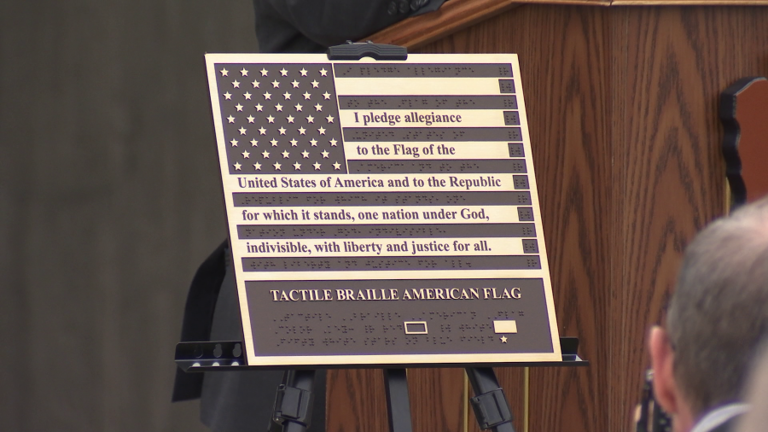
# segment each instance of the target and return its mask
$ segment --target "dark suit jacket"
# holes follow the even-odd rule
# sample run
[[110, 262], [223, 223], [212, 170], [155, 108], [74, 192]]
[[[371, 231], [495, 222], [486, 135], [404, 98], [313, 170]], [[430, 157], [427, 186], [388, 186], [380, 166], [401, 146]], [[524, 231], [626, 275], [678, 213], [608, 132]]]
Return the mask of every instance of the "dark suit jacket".
[[[311, 53], [322, 52], [329, 46], [341, 44], [348, 40], [358, 40], [405, 18], [438, 9], [445, 0], [254, 0], [256, 31], [261, 53]], [[201, 421], [217, 432], [234, 432], [265, 429], [270, 419], [275, 392], [282, 379], [281, 371], [259, 371], [186, 374], [178, 370], [172, 400], [177, 401], [201, 398]], [[228, 247], [226, 240], [206, 260], [197, 271], [190, 288], [185, 309], [181, 341], [243, 340], [239, 307]], [[323, 431], [325, 420], [325, 372], [318, 371], [315, 381], [311, 431]]]

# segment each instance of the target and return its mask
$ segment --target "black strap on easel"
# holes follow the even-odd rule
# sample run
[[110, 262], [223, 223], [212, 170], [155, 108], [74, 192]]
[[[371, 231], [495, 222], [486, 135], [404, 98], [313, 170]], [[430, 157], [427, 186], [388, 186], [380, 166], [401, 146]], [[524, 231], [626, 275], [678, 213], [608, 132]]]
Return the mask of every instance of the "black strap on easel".
[[315, 375], [315, 370], [285, 370], [282, 382], [278, 387], [275, 399], [272, 418], [268, 432], [305, 432], [310, 425], [313, 399], [312, 393]]

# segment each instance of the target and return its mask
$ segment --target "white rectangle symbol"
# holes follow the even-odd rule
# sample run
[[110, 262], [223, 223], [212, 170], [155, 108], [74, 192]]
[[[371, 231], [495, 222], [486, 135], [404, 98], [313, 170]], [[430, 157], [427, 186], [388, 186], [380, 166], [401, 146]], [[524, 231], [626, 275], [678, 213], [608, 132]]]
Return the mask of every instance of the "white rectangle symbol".
[[423, 321], [412, 321], [408, 322], [404, 322], [405, 334], [428, 334], [427, 322]]
[[515, 320], [494, 320], [493, 325], [494, 323], [494, 331], [498, 334], [503, 333], [507, 334], [512, 333], [517, 333], [517, 326]]

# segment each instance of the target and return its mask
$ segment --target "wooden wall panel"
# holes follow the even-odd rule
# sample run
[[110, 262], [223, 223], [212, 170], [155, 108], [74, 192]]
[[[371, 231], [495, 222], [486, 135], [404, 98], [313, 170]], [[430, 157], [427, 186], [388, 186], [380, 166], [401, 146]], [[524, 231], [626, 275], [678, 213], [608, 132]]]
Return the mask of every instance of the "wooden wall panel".
[[[570, 7], [528, 6], [518, 8], [420, 49], [424, 52], [514, 52], [519, 54], [544, 223], [546, 243], [552, 268], [553, 286], [560, 330], [563, 335], [579, 335], [584, 342], [581, 353], [593, 362], [592, 368], [576, 370], [531, 369], [531, 430], [555, 430], [584, 431], [605, 430], [607, 417], [604, 375], [598, 372], [607, 367], [607, 352], [599, 344], [607, 338], [606, 312], [608, 299], [603, 295], [608, 284], [609, 236], [600, 235], [605, 226], [610, 226], [610, 168], [611, 156], [608, 138], [607, 104], [609, 99], [603, 9]], [[522, 371], [500, 373], [509, 399], [519, 405], [525, 397], [522, 390]], [[516, 406], [518, 430], [522, 430], [522, 407]], [[561, 409], [574, 414], [568, 416], [552, 415]]]
[[612, 133], [616, 159], [614, 177], [624, 182], [616, 191], [615, 201], [622, 211], [612, 235], [624, 241], [616, 244], [615, 257], [621, 264], [621, 272], [613, 275], [613, 286], [622, 288], [609, 318], [614, 329], [611, 333], [612, 370], [627, 372], [612, 376], [608, 390], [612, 403], [609, 430], [626, 430], [627, 418], [638, 398], [642, 371], [648, 364], [644, 338], [648, 327], [659, 320], [661, 310], [672, 291], [683, 249], [698, 230], [724, 211], [724, 165], [720, 149], [722, 131], [717, 115], [719, 93], [739, 77], [766, 73], [768, 53], [768, 8], [704, 8], [655, 7], [613, 9], [613, 98], [614, 125]]

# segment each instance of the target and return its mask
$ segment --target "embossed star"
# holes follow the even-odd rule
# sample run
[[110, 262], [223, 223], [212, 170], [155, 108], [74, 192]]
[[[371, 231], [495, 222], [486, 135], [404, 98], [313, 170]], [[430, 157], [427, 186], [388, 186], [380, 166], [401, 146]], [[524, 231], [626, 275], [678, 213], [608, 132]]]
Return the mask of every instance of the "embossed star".
[[288, 151], [284, 151], [283, 150], [282, 155], [285, 158], [283, 159], [288, 159], [290, 155]]
[[223, 96], [224, 96], [226, 100], [231, 100], [231, 96], [233, 96], [228, 92], [224, 93]]
[[303, 95], [305, 99], [305, 100], [309, 100], [311, 98], [311, 94], [309, 92], [305, 92]]
[[285, 76], [284, 77], [288, 75], [288, 71], [284, 68], [280, 70], [281, 76]]
[[323, 76], [327, 76], [327, 70], [323, 68], [319, 71], [322, 77]]
[[237, 131], [239, 131], [241, 135], [245, 135], [247, 131], [244, 127], [242, 127]]
[[260, 82], [256, 80], [255, 79], [252, 83], [253, 88], [260, 88]]
[[255, 139], [253, 139], [250, 141], [252, 145], [252, 147], [258, 147], [258, 141]]
[[302, 127], [301, 126], [298, 130], [298, 131], [300, 135], [304, 135], [306, 134], [306, 130]]
[[252, 115], [249, 115], [247, 118], [248, 122], [250, 123], [254, 123], [255, 119]]
[[330, 123], [334, 123], [334, 117], [330, 115], [326, 117], [327, 122]]
[[255, 105], [256, 110], [260, 112], [263, 111], [263, 106], [260, 104], [256, 104], [258, 105]]
[[301, 169], [301, 164], [299, 162], [295, 162], [293, 165], [295, 170], [297, 170], [297, 171]]
[[240, 163], [236, 163], [232, 166], [234, 166], [235, 170], [241, 170], [242, 165]]
[[305, 150], [302, 153], [303, 158], [308, 159], [309, 157], [309, 152]]
[[235, 88], [239, 88], [240, 84], [240, 82], [236, 80], [235, 79], [232, 83], [233, 87]]
[[322, 155], [323, 158], [329, 158], [329, 152], [325, 150], [323, 150]]
[[278, 142], [277, 140], [273, 138], [270, 142], [273, 147], [277, 147], [278, 146]]
[[281, 169], [281, 164], [279, 162], [275, 162], [273, 165], [275, 170], [276, 170], [280, 171]]
[[227, 119], [229, 123], [233, 123], [235, 122], [235, 118], [231, 115], [227, 117]]
[[270, 115], [266, 118], [268, 122], [269, 123], [274, 123], [274, 117]]
[[306, 117], [306, 121], [309, 123], [314, 123], [314, 117], [310, 115]]
[[250, 157], [250, 153], [248, 151], [244, 151], [242, 154], [242, 155], [244, 159], [248, 159]]
[[223, 76], [228, 76], [228, 70], [224, 68], [220, 70], [220, 72], [222, 75]]
[[243, 77], [248, 76], [248, 70], [244, 68], [240, 71], [240, 72]]
[[291, 83], [294, 89], [295, 88], [299, 88], [300, 83], [297, 81], [295, 80], [291, 82]]
[[268, 71], [264, 68], [260, 71], [262, 76], [268, 76]]
[[336, 147], [337, 145], [337, 140], [333, 139], [332, 138], [329, 142], [332, 147]]
[[271, 94], [269, 92], [265, 92], [263, 96], [265, 100], [271, 100]]
[[241, 111], [243, 110], [243, 106], [241, 104], [237, 104], [235, 107], [237, 111]]
[[255, 170], [261, 170], [261, 165], [258, 161], [257, 163], [253, 164]]
[[279, 104], [275, 105], [275, 110], [277, 111], [281, 111], [283, 110], [283, 106], [282, 105], [278, 103]]
[[325, 135], [325, 131], [326, 132], [325, 128], [321, 127], [318, 129], [318, 133], [321, 135]]
[[318, 88], [319, 86], [319, 82], [318, 82], [315, 80], [314, 79], [311, 83], [313, 88]]
[[280, 135], [285, 135], [286, 131], [287, 130], [283, 127], [281, 127], [281, 128], [277, 130], [279, 131]]
[[238, 141], [236, 139], [232, 139], [230, 142], [233, 147], [237, 147], [238, 145]]
[[280, 83], [278, 82], [280, 81], [275, 80], [272, 82], [273, 88], [279, 88]]
[[307, 76], [307, 70], [303, 68], [299, 71], [301, 75], [302, 76]]
[[262, 155], [264, 159], [269, 159], [269, 157], [270, 153], [266, 150], [262, 152]]
[[248, 92], [244, 93], [243, 95], [246, 100], [250, 100], [252, 95], [252, 94]]
[[313, 164], [313, 165], [315, 169], [316, 170], [320, 170], [321, 168], [321, 164], [317, 162]]
[[301, 104], [296, 104], [295, 106], [295, 110], [299, 112], [302, 111], [302, 107], [303, 108]]
[[331, 94], [327, 92], [323, 93], [323, 95], [324, 99], [329, 100], [330, 100], [330, 98]]
[[322, 105], [320, 105], [319, 103], [315, 105], [316, 112], [317, 111], [322, 111]]
[[333, 165], [335, 170], [340, 170], [340, 168], [341, 164], [337, 162], [336, 161]]

